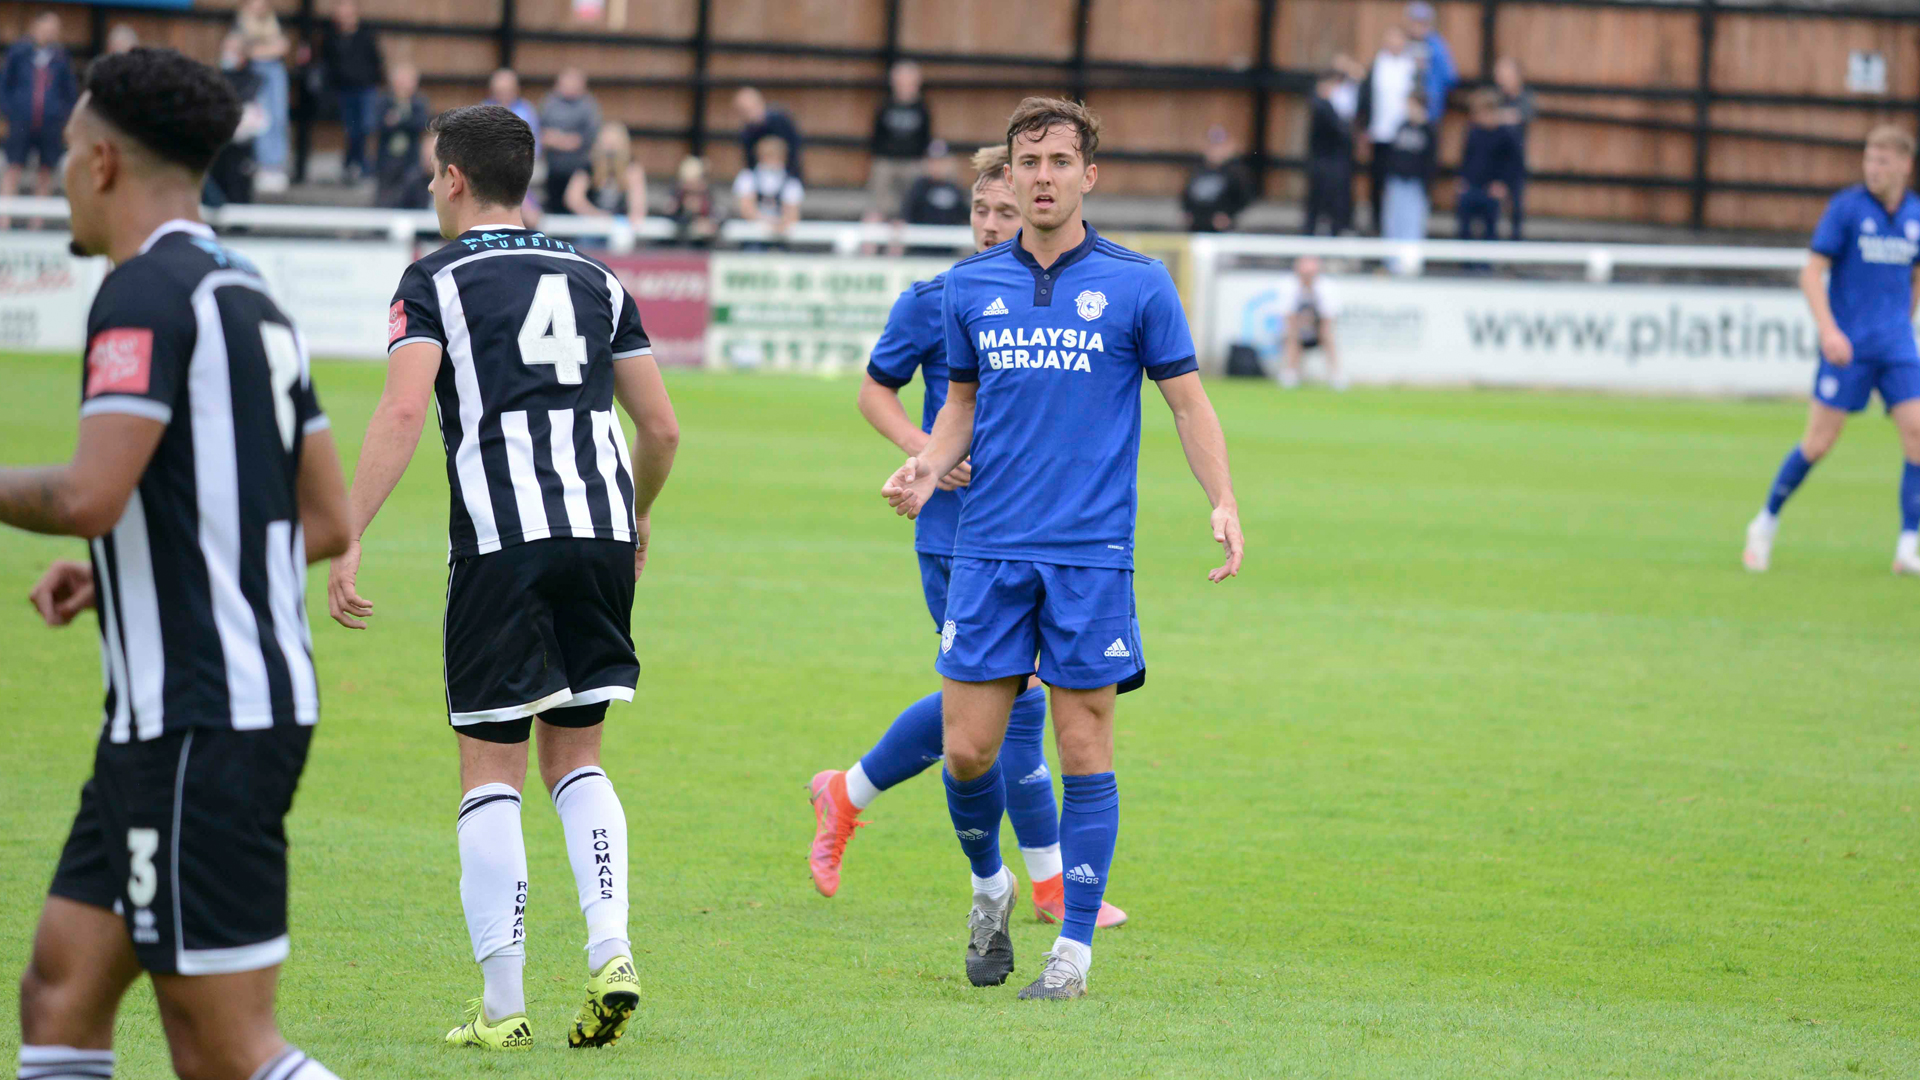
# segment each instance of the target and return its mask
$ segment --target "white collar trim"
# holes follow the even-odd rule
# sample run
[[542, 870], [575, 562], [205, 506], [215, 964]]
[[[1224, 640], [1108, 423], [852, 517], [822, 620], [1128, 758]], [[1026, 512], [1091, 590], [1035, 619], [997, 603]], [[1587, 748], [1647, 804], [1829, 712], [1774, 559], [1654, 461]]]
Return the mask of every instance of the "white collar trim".
[[139, 250], [139, 254], [146, 254], [162, 237], [175, 232], [184, 232], [210, 240], [216, 238], [212, 228], [203, 222], [193, 221], [186, 219], [172, 219], [162, 224], [144, 241]]

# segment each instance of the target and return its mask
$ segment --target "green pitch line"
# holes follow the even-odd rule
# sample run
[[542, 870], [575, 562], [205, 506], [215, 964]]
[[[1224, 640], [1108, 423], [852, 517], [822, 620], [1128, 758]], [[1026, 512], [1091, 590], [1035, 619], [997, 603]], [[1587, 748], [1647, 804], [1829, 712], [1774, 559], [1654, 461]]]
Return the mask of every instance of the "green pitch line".
[[[1783, 1077], [1920, 1075], [1912, 991], [1920, 960], [1913, 634], [1920, 584], [1887, 575], [1897, 520], [1898, 446], [1884, 421], [1864, 416], [1790, 507], [1769, 576], [1740, 570], [1741, 532], [1802, 420], [1798, 405], [1496, 393], [1300, 392], [1217, 382], [1251, 544], [1243, 578], [1211, 588], [1206, 509], [1155, 394], [1147, 393], [1138, 586], [1151, 681], [1119, 706], [1122, 834], [1110, 892], [1133, 922], [1098, 938], [1091, 999], [1058, 1007], [1014, 1002], [1053, 936], [1022, 908], [1014, 929], [1020, 969], [1005, 989], [974, 991], [961, 976], [967, 875], [932, 775], [885, 795], [849, 849], [840, 897], [823, 901], [806, 879], [807, 776], [852, 762], [902, 706], [929, 690], [936, 638], [923, 610], [908, 532], [876, 494], [898, 455], [859, 421], [852, 383], [670, 373], [685, 443], [663, 500], [634, 625], [645, 669], [637, 702], [613, 708], [606, 761], [632, 822], [635, 951], [645, 995], [626, 1042], [605, 1053], [563, 1049], [583, 978], [582, 932], [557, 821], [536, 791], [525, 813], [531, 868], [528, 993], [540, 1049], [509, 1061], [448, 1052], [438, 1042], [479, 987], [457, 905], [454, 744], [441, 716], [439, 645], [447, 494], [434, 437], [369, 538], [361, 586], [378, 607], [374, 629], [356, 636], [327, 621], [319, 572], [310, 591], [326, 712], [294, 816], [294, 942], [280, 1009], [288, 1036], [346, 1077], [922, 1076]], [[1, 538], [0, 681], [13, 757], [0, 786], [0, 1017], [13, 1015], [13, 985], [99, 726], [98, 648], [90, 628], [46, 632], [19, 600], [45, 560], [79, 545], [6, 532]], [[0, 358], [0, 461], [50, 461], [69, 449], [79, 369], [73, 358]], [[320, 364], [320, 393], [349, 456], [379, 391], [377, 365]], [[136, 989], [121, 1021], [121, 1076], [166, 1075], [150, 993]], [[0, 1024], [0, 1070], [12, 1063], [11, 1019]]]

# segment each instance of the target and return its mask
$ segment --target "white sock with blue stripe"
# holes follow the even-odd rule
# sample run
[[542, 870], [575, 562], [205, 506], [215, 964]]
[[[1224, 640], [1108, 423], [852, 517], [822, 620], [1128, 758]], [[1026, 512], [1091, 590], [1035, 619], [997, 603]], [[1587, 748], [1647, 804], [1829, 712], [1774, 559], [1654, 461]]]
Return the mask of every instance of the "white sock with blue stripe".
[[22, 1045], [19, 1050], [17, 1080], [111, 1080], [116, 1056], [112, 1050], [94, 1050], [60, 1046], [40, 1046]]

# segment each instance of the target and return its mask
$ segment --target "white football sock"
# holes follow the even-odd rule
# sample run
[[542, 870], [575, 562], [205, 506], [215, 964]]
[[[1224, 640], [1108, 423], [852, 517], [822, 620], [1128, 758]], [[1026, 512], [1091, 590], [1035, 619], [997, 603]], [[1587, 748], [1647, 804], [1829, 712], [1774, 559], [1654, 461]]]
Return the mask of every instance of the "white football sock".
[[996, 904], [1003, 902], [1011, 891], [1014, 883], [1011, 873], [1003, 866], [999, 874], [994, 877], [985, 879], [969, 874], [975, 896], [982, 897]]
[[1770, 534], [1777, 530], [1779, 519], [1777, 515], [1763, 507], [1756, 516], [1754, 524]]
[[[628, 837], [624, 809], [609, 779], [599, 767], [588, 766], [572, 771], [555, 783], [552, 800], [562, 823], [570, 862], [575, 876], [582, 911], [586, 921], [590, 971], [599, 969], [611, 955], [629, 954]], [[614, 941], [623, 947], [613, 952]]]
[[278, 1055], [260, 1067], [253, 1075], [252, 1080], [339, 1080], [338, 1076], [294, 1046], [289, 1045]]
[[1898, 537], [1896, 548], [1896, 557], [1902, 559], [1911, 559], [1920, 557], [1920, 533], [1909, 531], [1902, 531]]
[[112, 1050], [77, 1049], [65, 1046], [43, 1046], [23, 1045], [19, 1048], [17, 1076], [23, 1080], [111, 1080], [116, 1056]]
[[1041, 882], [1061, 875], [1063, 869], [1059, 843], [1044, 847], [1034, 848], [1020, 848], [1031, 882]]
[[1064, 937], [1057, 937], [1052, 951], [1059, 953], [1069, 959], [1079, 970], [1084, 981], [1089, 974], [1092, 960], [1092, 946]]
[[870, 782], [861, 763], [857, 762], [845, 774], [845, 783], [849, 800], [856, 809], [863, 809], [870, 805], [882, 792]]
[[488, 1019], [495, 1020], [525, 1011], [520, 972], [524, 964], [524, 921], [527, 892], [527, 862], [521, 823], [520, 794], [507, 784], [495, 783], [478, 786], [463, 797], [457, 825], [461, 871], [460, 891], [474, 956], [481, 964], [486, 983], [482, 1001]]

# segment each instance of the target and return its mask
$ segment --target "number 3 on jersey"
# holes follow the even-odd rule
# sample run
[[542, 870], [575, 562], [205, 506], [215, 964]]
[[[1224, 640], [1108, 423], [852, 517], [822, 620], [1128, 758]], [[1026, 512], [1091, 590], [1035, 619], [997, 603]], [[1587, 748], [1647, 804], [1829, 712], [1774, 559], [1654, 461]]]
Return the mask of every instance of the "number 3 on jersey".
[[582, 382], [582, 370], [588, 361], [585, 339], [577, 333], [576, 318], [567, 276], [563, 274], [546, 274], [541, 277], [525, 320], [518, 335], [518, 346], [525, 365], [552, 365], [559, 384], [577, 385]]

